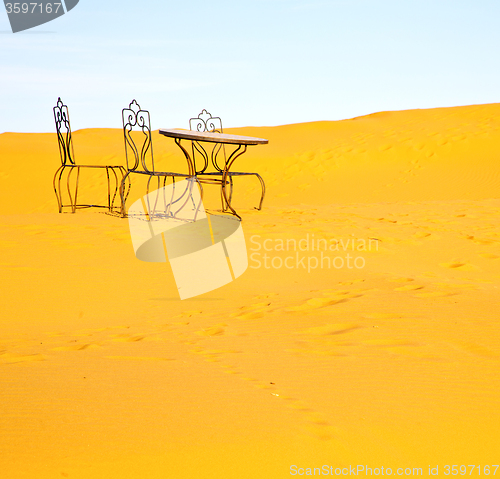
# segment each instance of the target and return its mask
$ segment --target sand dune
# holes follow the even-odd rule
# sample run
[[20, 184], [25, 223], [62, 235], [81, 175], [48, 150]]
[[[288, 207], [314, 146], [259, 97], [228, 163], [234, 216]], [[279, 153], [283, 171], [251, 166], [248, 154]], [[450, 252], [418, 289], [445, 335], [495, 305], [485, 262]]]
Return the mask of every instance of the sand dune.
[[[271, 127], [254, 127], [227, 129], [230, 133], [269, 138], [269, 145], [265, 147], [251, 147], [250, 152], [240, 158], [234, 166], [244, 171], [259, 171], [264, 175], [269, 189], [268, 204], [277, 205], [416, 201], [496, 198], [499, 189], [500, 169], [496, 151], [500, 125], [500, 103], [462, 107], [375, 113], [371, 115], [337, 122], [318, 122]], [[53, 212], [54, 201], [51, 182], [59, 161], [55, 134], [31, 134], [5, 133], [0, 135], [0, 148], [2, 152], [1, 193], [4, 213], [35, 212]], [[76, 160], [83, 164], [125, 164], [123, 137], [120, 129], [85, 129], [73, 133]], [[158, 169], [185, 171], [185, 160], [173, 141], [153, 132], [154, 151]], [[104, 190], [105, 174], [84, 171], [89, 180], [82, 179], [82, 192], [88, 190], [92, 198]], [[31, 200], [36, 194], [37, 202]]]
[[[500, 355], [498, 319], [500, 272], [500, 209], [499, 188], [500, 104], [380, 113], [345, 121], [231, 129], [227, 132], [269, 138], [269, 146], [251, 148], [237, 163], [237, 169], [261, 172], [268, 189], [263, 211], [251, 210], [258, 197], [258, 184], [248, 177], [237, 182], [235, 203], [241, 213], [251, 265], [243, 276], [221, 289], [180, 302], [169, 265], [138, 262], [132, 252], [127, 221], [94, 209], [58, 215], [51, 180], [59, 161], [55, 134], [0, 134], [1, 256], [2, 285], [0, 351], [0, 467], [5, 478], [285, 478], [298, 468], [366, 466], [373, 468], [421, 467], [424, 475], [439, 464], [439, 477], [445, 477], [445, 465], [482, 465], [498, 464], [500, 420], [498, 408]], [[74, 133], [75, 158], [82, 163], [124, 164], [121, 130], [87, 129]], [[182, 168], [183, 160], [172, 141], [154, 133], [154, 148], [159, 167]], [[82, 198], [105, 197], [105, 178], [98, 172], [82, 178]], [[305, 241], [310, 250], [281, 250], [278, 245], [285, 240]], [[213, 191], [206, 200], [215, 208], [217, 196]], [[133, 194], [143, 193], [138, 182]]]

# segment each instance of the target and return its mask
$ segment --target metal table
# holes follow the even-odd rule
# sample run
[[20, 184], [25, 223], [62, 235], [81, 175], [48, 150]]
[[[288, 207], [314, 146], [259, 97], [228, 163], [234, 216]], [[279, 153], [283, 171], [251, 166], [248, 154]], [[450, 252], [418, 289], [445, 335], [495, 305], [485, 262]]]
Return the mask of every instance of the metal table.
[[[175, 142], [183, 152], [190, 166], [190, 170], [194, 171], [196, 176], [211, 175], [221, 175], [221, 189], [224, 203], [223, 210], [227, 207], [234, 215], [241, 219], [229, 202], [232, 197], [228, 197], [226, 189], [228, 184], [228, 178], [230, 174], [230, 170], [235, 160], [245, 152], [248, 145], [259, 145], [268, 143], [267, 139], [220, 133], [208, 132], [202, 132], [190, 130], [176, 129], [160, 129], [159, 133], [164, 136], [174, 138]], [[218, 164], [216, 158], [212, 158], [213, 163], [218, 172], [213, 173], [197, 172], [195, 166], [194, 160], [187, 149], [181, 143], [182, 140], [187, 140], [193, 142], [203, 142], [233, 145], [237, 146], [225, 160], [223, 165]]]

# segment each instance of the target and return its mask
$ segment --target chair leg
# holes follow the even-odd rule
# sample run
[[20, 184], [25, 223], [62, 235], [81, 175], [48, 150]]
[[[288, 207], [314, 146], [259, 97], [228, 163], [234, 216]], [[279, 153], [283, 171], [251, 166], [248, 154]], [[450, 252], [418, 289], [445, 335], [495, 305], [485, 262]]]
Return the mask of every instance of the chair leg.
[[229, 199], [226, 190], [226, 186], [230, 184], [231, 190], [231, 195], [232, 193], [232, 182], [228, 181], [229, 173], [226, 169], [222, 178], [222, 187], [221, 187], [224, 199], [223, 207], [223, 211], [229, 211], [234, 215], [240, 220], [242, 219], [241, 217], [231, 205], [230, 200], [230, 196]]
[[[259, 205], [254, 209], [260, 210], [262, 209], [262, 205], [264, 200], [266, 190], [264, 181], [261, 176], [257, 173], [249, 173], [246, 175], [254, 175], [259, 180], [261, 187], [261, 197], [259, 203]], [[232, 196], [233, 188], [232, 181], [230, 181], [229, 206], [230, 206]]]
[[228, 201], [229, 205], [231, 204], [233, 191], [233, 182], [232, 177], [233, 176], [229, 175], [229, 196]]
[[203, 202], [204, 192], [202, 185], [200, 181], [197, 181], [200, 191], [200, 199], [202, 203], [202, 200]]
[[109, 168], [111, 167], [106, 166], [107, 183], [108, 199], [108, 211], [110, 211], [111, 204], [110, 185]]
[[[60, 214], [62, 211], [62, 204], [61, 187], [60, 182], [61, 184], [61, 178], [65, 168], [65, 165], [61, 165], [56, 171], [53, 180], [53, 185], [58, 205], [58, 210]], [[56, 178], [59, 173], [59, 177], [56, 183]]]
[[[171, 204], [178, 203], [180, 204], [180, 206], [173, 214], [174, 217], [183, 209], [190, 200], [193, 201], [192, 195], [191, 193], [192, 187], [192, 183], [188, 181], [188, 185], [178, 198], [174, 201]], [[199, 207], [200, 206], [195, 210], [198, 211]], [[175, 185], [175, 180], [174, 183]]]
[[226, 207], [224, 195], [223, 190], [224, 187], [223, 180], [221, 180], [221, 188], [220, 192], [221, 202], [222, 212], [224, 212], [226, 211]]
[[149, 216], [151, 213], [150, 201], [149, 194], [150, 182], [153, 177], [150, 175], [147, 182], [146, 192], [147, 206], [147, 210], [146, 212]]
[[167, 210], [166, 195], [166, 191], [165, 191], [167, 175], [165, 175], [163, 179], [162, 195], [163, 197], [163, 209], [162, 211], [166, 213], [164, 214], [167, 214]]
[[129, 186], [126, 197], [124, 194], [125, 184], [125, 182], [130, 174], [128, 170], [125, 175], [123, 177], [120, 186], [120, 195], [121, 201], [120, 216], [122, 217], [126, 217], [125, 207], [125, 203], [131, 188], [131, 183], [129, 178]]
[[261, 210], [263, 202], [265, 195], [265, 184], [262, 178], [258, 173], [254, 173], [254, 174], [259, 180], [260, 181], [262, 190], [261, 197], [259, 205], [256, 209], [259, 210]]
[[[114, 210], [114, 203], [118, 190], [119, 186], [118, 185], [118, 177], [117, 175], [114, 167], [111, 167], [111, 171], [113, 172], [115, 179], [115, 190], [112, 198], [109, 204], [109, 211], [111, 214]], [[110, 195], [109, 175], [108, 173], [108, 199]]]
[[[168, 207], [166, 207], [166, 212], [167, 216], [171, 215], [171, 208], [173, 203], [175, 191], [175, 177], [176, 176], [172, 175], [172, 193], [170, 201], [168, 205]], [[164, 200], [166, 204], [166, 196]], [[165, 195], [165, 189], [164, 191], [164, 197]], [[167, 176], [166, 178], [165, 176], [165, 182], [166, 180]]]
[[73, 213], [75, 213], [77, 208], [77, 199], [79, 183], [80, 170], [80, 166], [77, 166], [77, 176], [75, 192], [75, 199]]
[[[70, 201], [70, 205], [72, 209], [72, 213], [76, 213], [77, 197], [78, 187], [79, 171], [79, 167], [74, 166], [76, 167], [71, 167], [67, 177], [67, 189]], [[74, 201], [71, 192], [70, 182], [72, 173], [76, 168], [77, 170], [77, 176], [75, 192], [75, 196]]]
[[160, 176], [157, 176], [157, 183], [156, 196], [155, 203], [153, 211], [153, 216], [156, 212], [156, 210], [159, 198], [160, 192], [160, 184], [161, 180]]
[[[194, 220], [196, 220], [198, 213], [203, 204], [202, 199], [203, 201], [203, 189], [201, 183], [202, 182], [196, 181], [200, 189], [200, 197], [197, 207], [194, 203], [193, 206], [195, 209]], [[190, 195], [191, 197], [192, 199], [192, 195]]]
[[226, 185], [229, 185], [229, 194], [226, 202], [226, 199], [224, 195], [224, 190], [225, 186], [224, 184], [224, 180], [221, 180], [221, 190], [220, 194], [221, 196], [222, 212], [226, 212], [230, 209], [231, 199], [232, 201], [233, 187], [232, 177], [229, 173], [227, 176]]
[[[128, 187], [127, 192], [125, 195], [125, 203], [128, 198], [129, 192], [130, 194], [131, 185], [131, 181], [129, 177], [127, 178], [128, 182]], [[122, 175], [122, 179], [125, 177], [127, 177], [127, 171], [124, 167], [120, 166], [119, 168]]]

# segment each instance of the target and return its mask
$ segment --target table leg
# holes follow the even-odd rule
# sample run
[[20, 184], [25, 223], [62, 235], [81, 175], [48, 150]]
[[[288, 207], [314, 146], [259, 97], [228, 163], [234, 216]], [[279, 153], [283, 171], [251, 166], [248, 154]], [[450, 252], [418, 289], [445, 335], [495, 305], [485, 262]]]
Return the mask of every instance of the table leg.
[[175, 138], [175, 142], [183, 152], [186, 158], [188, 165], [189, 172], [189, 176], [194, 176], [196, 173], [194, 165], [193, 166], [193, 161], [190, 156], [188, 151], [182, 146], [180, 138]]
[[225, 202], [226, 202], [226, 207], [236, 216], [241, 220], [241, 218], [236, 212], [230, 203], [230, 199], [228, 199], [226, 188], [227, 186], [227, 179], [229, 175], [229, 171], [232, 165], [237, 158], [247, 151], [247, 145], [239, 145], [231, 154], [224, 165], [224, 169], [222, 179], [222, 190]]

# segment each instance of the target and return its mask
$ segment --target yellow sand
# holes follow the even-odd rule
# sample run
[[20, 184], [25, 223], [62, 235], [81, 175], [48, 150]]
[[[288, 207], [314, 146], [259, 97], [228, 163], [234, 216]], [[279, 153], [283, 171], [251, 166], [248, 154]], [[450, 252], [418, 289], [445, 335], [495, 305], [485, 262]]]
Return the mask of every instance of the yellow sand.
[[[439, 465], [439, 477], [445, 477], [445, 465], [492, 465], [500, 463], [499, 296], [500, 272], [500, 104], [380, 113], [345, 121], [234, 129], [227, 132], [269, 138], [269, 146], [254, 146], [234, 164], [236, 170], [261, 172], [268, 189], [263, 211], [254, 211], [260, 192], [255, 178], [236, 179], [235, 205], [241, 213], [251, 261], [244, 275], [224, 288], [180, 302], [169, 265], [138, 262], [133, 253], [126, 220], [93, 209], [58, 215], [51, 181], [59, 162], [55, 134], [0, 134], [0, 263], [2, 279], [0, 353], [0, 478], [162, 478], [286, 478], [294, 472], [316, 472], [361, 465], [373, 468], [422, 468], [422, 475]], [[124, 164], [122, 131], [89, 129], [74, 132], [75, 156], [80, 163]], [[358, 258], [357, 267], [278, 268], [282, 261], [297, 254], [309, 258]], [[184, 161], [173, 141], [153, 133], [157, 168], [180, 170]], [[268, 251], [268, 269], [264, 266], [263, 245], [276, 249], [287, 240], [321, 241], [338, 246], [335, 251]], [[105, 178], [102, 172], [83, 172], [80, 199], [105, 201]], [[217, 192], [206, 186], [208, 207], [217, 208]], [[134, 178], [133, 195], [141, 195], [144, 186]]]

